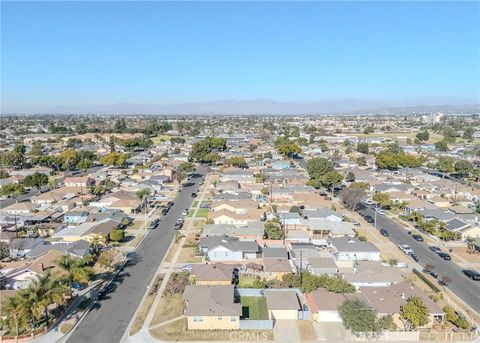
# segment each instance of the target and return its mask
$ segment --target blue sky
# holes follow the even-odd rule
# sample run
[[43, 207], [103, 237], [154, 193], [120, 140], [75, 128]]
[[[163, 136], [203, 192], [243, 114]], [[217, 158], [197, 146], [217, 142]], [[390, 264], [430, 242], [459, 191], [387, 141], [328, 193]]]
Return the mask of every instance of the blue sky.
[[223, 99], [270, 99], [278, 101], [312, 101], [342, 98], [371, 99], [396, 99], [432, 96], [449, 96], [480, 99], [479, 2], [327, 2], [311, 3], [238, 2], [234, 3], [206, 2], [2, 2], [2, 110], [14, 110], [22, 106], [41, 107], [107, 104], [119, 102], [138, 103], [172, 103], [194, 101], [202, 102]]

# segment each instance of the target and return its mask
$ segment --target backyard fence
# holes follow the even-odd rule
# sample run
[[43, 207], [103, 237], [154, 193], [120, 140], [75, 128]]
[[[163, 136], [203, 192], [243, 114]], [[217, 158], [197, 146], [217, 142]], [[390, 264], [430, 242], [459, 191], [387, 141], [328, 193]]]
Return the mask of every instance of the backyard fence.
[[478, 333], [475, 331], [470, 332], [420, 332], [419, 340], [432, 341], [472, 341], [478, 337]]

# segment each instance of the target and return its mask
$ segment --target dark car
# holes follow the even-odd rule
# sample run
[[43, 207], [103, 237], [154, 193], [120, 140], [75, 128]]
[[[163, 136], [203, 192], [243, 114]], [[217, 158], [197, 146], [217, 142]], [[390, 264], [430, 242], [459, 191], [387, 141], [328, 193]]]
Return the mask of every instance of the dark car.
[[419, 261], [419, 260], [418, 256], [414, 253], [411, 253], [410, 255], [413, 260], [417, 262]]
[[160, 222], [161, 221], [157, 218], [158, 219], [154, 219], [151, 223], [150, 222], [149, 229], [156, 229]]
[[451, 256], [448, 253], [440, 252], [439, 251], [438, 256], [445, 260], [451, 260]]
[[369, 223], [374, 223], [374, 217], [373, 219], [370, 215], [366, 215], [368, 216], [365, 216], [365, 220]]
[[385, 229], [381, 229], [380, 231], [381, 235], [383, 235], [385, 237], [389, 237], [389, 234], [387, 230]]
[[435, 272], [431, 270], [424, 269], [423, 272], [430, 275], [434, 278], [437, 279], [438, 277], [438, 273]]
[[480, 281], [480, 273], [474, 270], [473, 270], [466, 269], [462, 270], [462, 273], [471, 279], [476, 281]]
[[420, 235], [415, 234], [411, 236], [413, 237], [412, 238], [416, 240], [416, 241], [423, 242], [424, 240], [422, 236]]
[[192, 199], [193, 198], [197, 197], [197, 193], [196, 192], [192, 192], [191, 195]]
[[78, 282], [72, 282], [71, 287], [73, 289], [78, 290], [82, 290], [86, 288], [87, 287], [83, 284]]

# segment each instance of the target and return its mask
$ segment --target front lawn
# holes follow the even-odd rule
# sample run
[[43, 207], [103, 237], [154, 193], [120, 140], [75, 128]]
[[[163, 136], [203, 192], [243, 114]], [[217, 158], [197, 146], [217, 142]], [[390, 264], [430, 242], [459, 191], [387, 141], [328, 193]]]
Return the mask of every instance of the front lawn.
[[265, 297], [245, 296], [241, 296], [240, 301], [242, 308], [242, 319], [261, 320], [268, 320], [268, 312], [267, 305]]
[[187, 331], [187, 319], [183, 318], [172, 323], [152, 330], [150, 330], [150, 334], [158, 340], [171, 341], [236, 341], [241, 340], [241, 337], [256, 337], [258, 341], [266, 342], [275, 340], [274, 339], [272, 330], [195, 330]]
[[181, 296], [182, 295], [176, 295], [174, 296], [162, 296], [160, 301], [155, 311], [151, 324], [153, 326], [182, 315], [185, 304], [185, 302]]
[[196, 213], [195, 218], [207, 218], [209, 210], [210, 209], [203, 208], [199, 208]]

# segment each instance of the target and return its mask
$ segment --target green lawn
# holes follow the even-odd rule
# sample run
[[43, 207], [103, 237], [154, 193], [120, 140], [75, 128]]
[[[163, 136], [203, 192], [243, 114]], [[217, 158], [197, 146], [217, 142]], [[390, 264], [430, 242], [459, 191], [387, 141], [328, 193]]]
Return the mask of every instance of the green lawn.
[[193, 201], [193, 202], [191, 206], [191, 208], [196, 208], [198, 205], [198, 200], [197, 200]]
[[244, 275], [240, 275], [239, 278], [237, 288], [253, 288], [252, 286], [256, 279], [256, 277], [254, 276]]
[[239, 299], [242, 306], [242, 316], [244, 319], [259, 320], [268, 320], [268, 311], [265, 297], [243, 296]]
[[206, 218], [208, 215], [209, 210], [208, 209], [200, 208], [199, 208], [196, 213], [195, 218]]

